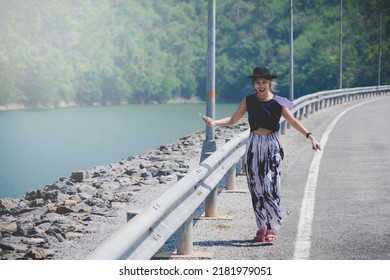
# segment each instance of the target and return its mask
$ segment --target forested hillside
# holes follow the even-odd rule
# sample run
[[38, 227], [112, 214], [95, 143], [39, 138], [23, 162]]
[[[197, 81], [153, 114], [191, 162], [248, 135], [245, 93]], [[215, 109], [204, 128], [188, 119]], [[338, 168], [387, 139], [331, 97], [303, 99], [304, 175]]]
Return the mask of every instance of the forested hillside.
[[[28, 0], [0, 0], [0, 105], [21, 104], [29, 107], [40, 106], [56, 106], [60, 104], [74, 104], [78, 105], [165, 102], [173, 98], [205, 98], [207, 38], [207, 0]], [[290, 0], [216, 0], [217, 12], [217, 25], [216, 82], [217, 100], [221, 102], [236, 102], [251, 91], [251, 86], [246, 77], [256, 65], [265, 65], [278, 75], [279, 95], [288, 96], [289, 84], [289, 62]], [[340, 0], [294, 0], [294, 18], [295, 96], [339, 87]], [[379, 48], [379, 14], [381, 10], [390, 6], [389, 0], [344, 0], [343, 19], [344, 45], [343, 86], [349, 87], [377, 85]], [[390, 84], [390, 10], [383, 13], [382, 58], [382, 84]]]

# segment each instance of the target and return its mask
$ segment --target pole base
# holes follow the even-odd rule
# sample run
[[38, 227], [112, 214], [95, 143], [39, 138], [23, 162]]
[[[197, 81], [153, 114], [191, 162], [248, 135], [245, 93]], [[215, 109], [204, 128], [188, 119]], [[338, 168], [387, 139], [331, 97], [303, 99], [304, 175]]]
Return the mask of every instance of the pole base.
[[214, 140], [205, 140], [203, 143], [202, 148], [200, 162], [202, 162], [210, 155], [214, 152], [216, 151], [216, 141]]

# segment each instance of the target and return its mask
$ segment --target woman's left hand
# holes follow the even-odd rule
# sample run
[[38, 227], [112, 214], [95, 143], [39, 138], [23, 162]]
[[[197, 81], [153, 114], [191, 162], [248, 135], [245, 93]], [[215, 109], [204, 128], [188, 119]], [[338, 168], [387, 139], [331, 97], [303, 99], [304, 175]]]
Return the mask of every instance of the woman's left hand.
[[312, 144], [312, 149], [316, 151], [321, 151], [321, 146], [319, 142], [315, 139], [313, 139], [311, 140]]

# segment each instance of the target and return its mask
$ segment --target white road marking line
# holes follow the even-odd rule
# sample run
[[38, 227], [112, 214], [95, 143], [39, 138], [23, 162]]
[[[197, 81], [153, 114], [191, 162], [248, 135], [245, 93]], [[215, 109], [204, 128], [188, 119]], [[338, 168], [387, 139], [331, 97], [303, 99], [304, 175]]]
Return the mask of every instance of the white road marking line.
[[311, 243], [312, 221], [313, 221], [315, 200], [315, 195], [320, 165], [325, 146], [328, 140], [329, 136], [333, 129], [336, 124], [343, 115], [349, 111], [359, 106], [366, 104], [370, 102], [376, 101], [379, 99], [374, 99], [376, 100], [371, 100], [358, 104], [347, 109], [338, 115], [331, 123], [327, 128], [322, 137], [320, 142], [322, 150], [323, 151], [319, 153], [315, 153], [309, 169], [309, 173], [304, 192], [304, 196], [302, 204], [300, 213], [300, 217], [298, 227], [297, 239], [295, 244], [295, 248], [294, 255], [293, 259], [301, 260], [305, 260], [309, 258]]

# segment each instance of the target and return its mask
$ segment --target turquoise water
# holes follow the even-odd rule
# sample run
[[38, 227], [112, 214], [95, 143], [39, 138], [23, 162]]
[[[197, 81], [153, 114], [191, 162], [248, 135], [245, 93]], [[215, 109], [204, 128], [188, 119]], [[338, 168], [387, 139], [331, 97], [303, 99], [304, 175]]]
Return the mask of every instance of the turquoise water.
[[[82, 169], [89, 169], [96, 166], [109, 164], [134, 155], [139, 155], [146, 151], [174, 141], [184, 136], [204, 130], [205, 126], [197, 112], [205, 112], [206, 104], [173, 104], [171, 105], [138, 105], [103, 107], [89, 107], [43, 110], [29, 110], [0, 112], [0, 198], [9, 197], [21, 197], [28, 191], [42, 188], [46, 185], [54, 183], [61, 177], [69, 177], [72, 171]], [[238, 104], [216, 104], [216, 118], [224, 117], [232, 114]]]

